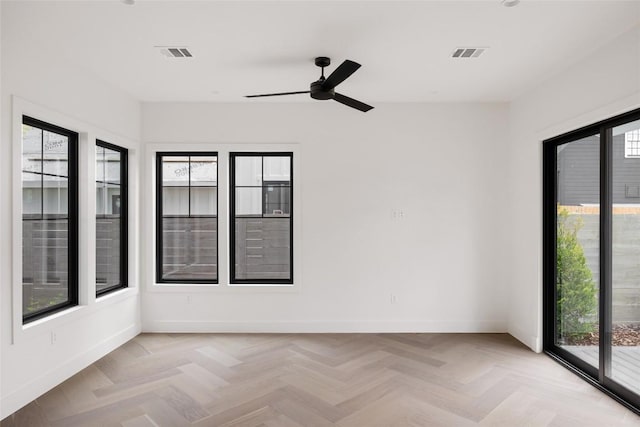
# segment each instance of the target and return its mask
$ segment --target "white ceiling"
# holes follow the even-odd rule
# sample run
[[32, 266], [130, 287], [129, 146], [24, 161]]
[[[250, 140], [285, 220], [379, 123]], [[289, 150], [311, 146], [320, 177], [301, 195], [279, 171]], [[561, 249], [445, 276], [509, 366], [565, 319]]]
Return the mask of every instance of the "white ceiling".
[[[314, 56], [330, 56], [333, 61], [328, 73], [346, 58], [362, 63], [362, 68], [338, 88], [339, 92], [371, 104], [383, 102], [489, 102], [510, 100], [640, 23], [640, 1], [550, 1], [522, 0], [520, 6], [504, 8], [499, 0], [445, 1], [140, 1], [131, 6], [112, 0], [108, 1], [32, 2], [3, 2], [3, 20], [19, 23], [21, 42], [39, 44], [42, 48], [56, 50], [65, 59], [142, 101], [267, 102], [312, 102], [307, 95], [249, 100], [242, 95], [257, 93], [308, 90], [308, 84], [319, 77], [319, 70], [313, 63]], [[187, 45], [195, 56], [191, 59], [167, 59], [153, 46]], [[453, 60], [450, 54], [457, 46], [490, 47], [479, 59]]]

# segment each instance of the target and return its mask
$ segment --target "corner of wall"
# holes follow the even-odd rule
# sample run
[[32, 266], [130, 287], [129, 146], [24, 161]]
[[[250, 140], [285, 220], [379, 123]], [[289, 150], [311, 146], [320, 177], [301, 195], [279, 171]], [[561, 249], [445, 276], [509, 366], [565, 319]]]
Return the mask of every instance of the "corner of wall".
[[542, 337], [538, 335], [539, 336], [529, 334], [524, 330], [510, 325], [508, 329], [508, 333], [513, 337], [525, 345], [533, 351], [537, 353], [542, 352]]
[[640, 107], [640, 27], [636, 26], [574, 65], [511, 102], [509, 108], [509, 192], [508, 196], [510, 216], [509, 228], [511, 237], [509, 254], [506, 263], [509, 267], [509, 333], [535, 351], [542, 352], [542, 141], [546, 139]]
[[63, 363], [52, 367], [46, 372], [33, 379], [6, 395], [0, 397], [0, 420], [8, 416], [18, 410], [26, 404], [34, 399], [34, 396], [39, 396], [63, 382], [83, 369], [136, 336], [140, 333], [140, 326], [139, 325], [131, 325], [116, 333], [110, 336], [83, 352], [74, 356]]

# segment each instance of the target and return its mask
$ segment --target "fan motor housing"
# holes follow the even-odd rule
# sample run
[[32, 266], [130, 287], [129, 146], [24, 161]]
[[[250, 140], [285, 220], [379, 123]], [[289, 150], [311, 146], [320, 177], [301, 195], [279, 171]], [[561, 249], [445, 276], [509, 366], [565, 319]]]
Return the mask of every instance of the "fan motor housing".
[[322, 87], [324, 80], [319, 80], [314, 82], [310, 86], [310, 94], [313, 99], [322, 100], [326, 100], [333, 99], [335, 94], [335, 90], [331, 89], [327, 90]]

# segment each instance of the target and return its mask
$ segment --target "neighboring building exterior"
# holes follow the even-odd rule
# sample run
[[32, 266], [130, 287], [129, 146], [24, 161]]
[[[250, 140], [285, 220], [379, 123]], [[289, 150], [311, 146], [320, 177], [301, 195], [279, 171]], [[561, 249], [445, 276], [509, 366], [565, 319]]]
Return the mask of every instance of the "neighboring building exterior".
[[[572, 143], [561, 146], [558, 151], [558, 201], [560, 205], [592, 205], [600, 203], [599, 196], [600, 151], [599, 136], [588, 138]], [[633, 130], [614, 136], [613, 153], [613, 204], [640, 204], [640, 130]]]

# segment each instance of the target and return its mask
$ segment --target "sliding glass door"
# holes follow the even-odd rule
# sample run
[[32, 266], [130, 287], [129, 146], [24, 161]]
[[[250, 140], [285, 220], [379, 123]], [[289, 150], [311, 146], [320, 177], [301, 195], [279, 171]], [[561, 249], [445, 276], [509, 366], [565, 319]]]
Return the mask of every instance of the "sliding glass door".
[[556, 329], [555, 344], [596, 369], [599, 365], [599, 354], [597, 338], [599, 315], [597, 308], [599, 284], [599, 260], [600, 240], [599, 236], [600, 206], [599, 168], [600, 160], [600, 134], [592, 134], [556, 147], [557, 168], [556, 233]]
[[613, 128], [611, 134], [611, 150], [613, 167], [611, 171], [611, 185], [613, 202], [611, 222], [611, 321], [612, 319], [610, 342], [604, 343], [611, 346], [611, 366], [607, 376], [637, 394], [640, 393], [640, 176], [640, 119]]
[[628, 405], [640, 408], [640, 109], [557, 137], [544, 142], [544, 350], [592, 383]]

